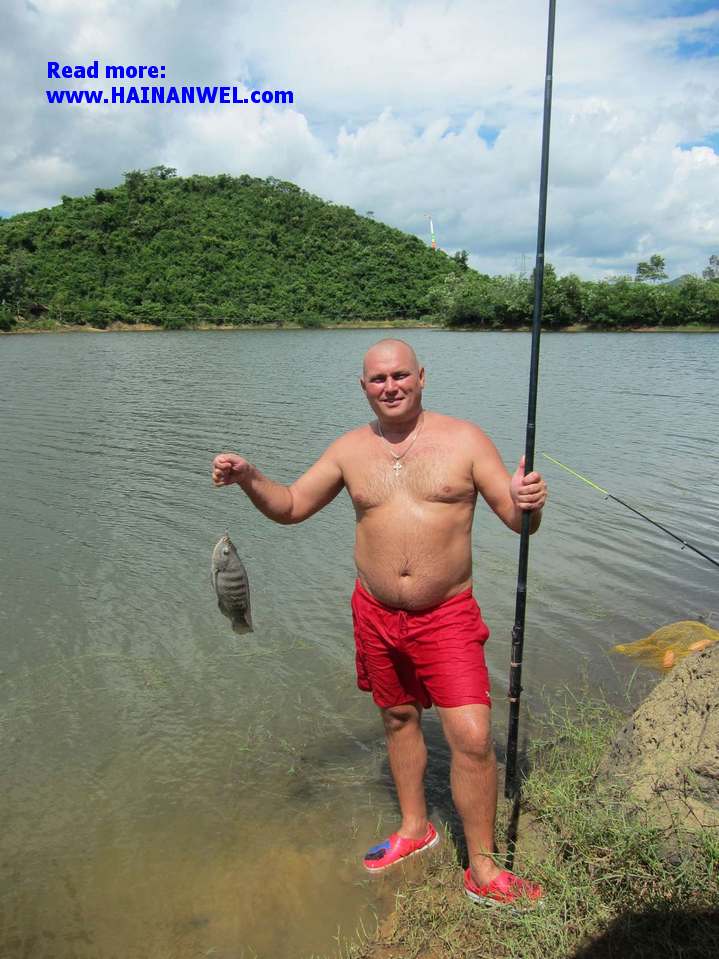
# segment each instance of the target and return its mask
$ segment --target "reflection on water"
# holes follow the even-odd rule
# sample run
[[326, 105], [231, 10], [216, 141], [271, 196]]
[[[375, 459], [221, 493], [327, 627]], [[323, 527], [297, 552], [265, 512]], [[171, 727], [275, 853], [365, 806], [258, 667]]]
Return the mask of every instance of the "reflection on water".
[[[238, 491], [211, 488], [208, 462], [221, 449], [237, 449], [281, 482], [295, 479], [335, 436], [369, 418], [357, 380], [360, 355], [380, 335], [373, 331], [342, 332], [122, 334], [2, 338], [0, 342], [0, 507], [3, 517], [0, 557], [0, 772], [3, 800], [0, 876], [0, 953], [4, 957], [279, 957], [332, 951], [338, 928], [345, 934], [391, 898], [397, 878], [370, 883], [356, 863], [364, 850], [397, 822], [380, 732], [371, 702], [354, 687], [351, 618], [353, 512], [345, 494], [302, 527], [276, 527], [255, 511]], [[623, 335], [545, 336], [542, 349], [538, 445], [715, 555], [718, 488], [707, 484], [707, 455], [717, 431], [713, 381], [719, 350], [717, 336]], [[619, 700], [634, 666], [608, 653], [612, 645], [639, 638], [668, 621], [703, 618], [717, 626], [716, 571], [640, 519], [543, 461], [552, 492], [542, 532], [532, 540], [524, 676], [525, 702], [540, 710], [543, 694], [586, 676]], [[529, 340], [525, 335], [408, 332], [428, 371], [427, 406], [483, 424], [512, 466], [523, 443]], [[505, 737], [504, 703], [518, 542], [482, 505], [475, 526], [476, 593], [493, 634], [487, 647], [499, 740]], [[228, 529], [250, 572], [256, 633], [237, 638], [217, 609], [208, 576], [211, 545]], [[432, 754], [428, 783], [429, 802], [439, 820], [451, 817], [446, 752], [431, 712], [425, 723]], [[636, 696], [653, 678], [643, 673], [634, 686]]]

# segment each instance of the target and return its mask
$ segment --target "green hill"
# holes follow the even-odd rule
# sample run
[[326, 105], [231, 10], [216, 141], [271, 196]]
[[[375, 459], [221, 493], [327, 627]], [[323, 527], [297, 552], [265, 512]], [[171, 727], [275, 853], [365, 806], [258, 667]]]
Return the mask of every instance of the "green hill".
[[[534, 287], [532, 276], [488, 276], [468, 268], [466, 251], [451, 258], [414, 237], [316, 197], [285, 181], [227, 176], [177, 178], [173, 169], [161, 167], [126, 174], [122, 185], [81, 198], [63, 197], [59, 206], [0, 220], [0, 331], [78, 324], [104, 328], [116, 322], [176, 328], [201, 323], [233, 325], [294, 323], [308, 327], [354, 321], [417, 321], [421, 316], [450, 327], [477, 329], [522, 329], [531, 322]], [[543, 326], [552, 329], [716, 328], [719, 324], [719, 280], [713, 275], [685, 276], [672, 283], [641, 282], [631, 275], [595, 282], [571, 275], [559, 277], [548, 262], [545, 270]]]
[[309, 326], [345, 320], [415, 319], [427, 310], [428, 292], [448, 275], [461, 275], [463, 266], [440, 251], [433, 252], [417, 238], [310, 195], [291, 183], [247, 176], [176, 177], [173, 169], [161, 167], [126, 174], [123, 185], [80, 198], [62, 197], [62, 205], [0, 221], [0, 299], [6, 318], [15, 316], [105, 326], [114, 321], [143, 322], [173, 327], [200, 321], [231, 324], [297, 322]]

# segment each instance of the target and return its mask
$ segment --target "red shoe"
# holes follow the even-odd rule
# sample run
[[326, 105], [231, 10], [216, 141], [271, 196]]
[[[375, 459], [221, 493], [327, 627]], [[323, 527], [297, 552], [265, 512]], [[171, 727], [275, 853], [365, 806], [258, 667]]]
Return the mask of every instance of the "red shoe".
[[406, 838], [394, 833], [387, 839], [371, 848], [365, 855], [363, 859], [363, 865], [370, 873], [376, 873], [384, 870], [422, 851], [432, 848], [440, 841], [440, 837], [430, 821], [425, 836], [421, 839], [417, 840]]
[[512, 906], [530, 905], [541, 900], [543, 896], [543, 891], [540, 885], [523, 879], [508, 871], [502, 871], [492, 882], [480, 886], [476, 885], [472, 879], [469, 867], [464, 873], [464, 883], [465, 893], [473, 902], [482, 904]]

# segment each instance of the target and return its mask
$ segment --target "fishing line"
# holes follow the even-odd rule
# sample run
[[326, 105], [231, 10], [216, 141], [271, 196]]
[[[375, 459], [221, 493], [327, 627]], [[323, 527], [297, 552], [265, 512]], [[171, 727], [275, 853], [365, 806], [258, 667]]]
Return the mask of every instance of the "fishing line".
[[667, 534], [680, 543], [683, 549], [688, 548], [719, 568], [719, 562], [661, 524], [651, 518], [573, 469], [542, 451], [544, 457], [591, 487], [604, 494], [606, 498], [611, 499], [628, 509]]

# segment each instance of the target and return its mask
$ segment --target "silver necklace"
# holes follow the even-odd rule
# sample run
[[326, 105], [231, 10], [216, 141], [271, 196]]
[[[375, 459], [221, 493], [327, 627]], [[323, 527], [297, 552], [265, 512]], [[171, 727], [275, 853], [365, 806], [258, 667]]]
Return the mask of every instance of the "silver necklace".
[[390, 453], [394, 460], [392, 467], [396, 477], [403, 468], [401, 461], [411, 448], [416, 440], [423, 426], [424, 418], [423, 413], [420, 422], [407, 448], [400, 454], [395, 453], [391, 445], [385, 437], [378, 417], [377, 422], [377, 426], [380, 437], [388, 448]]

